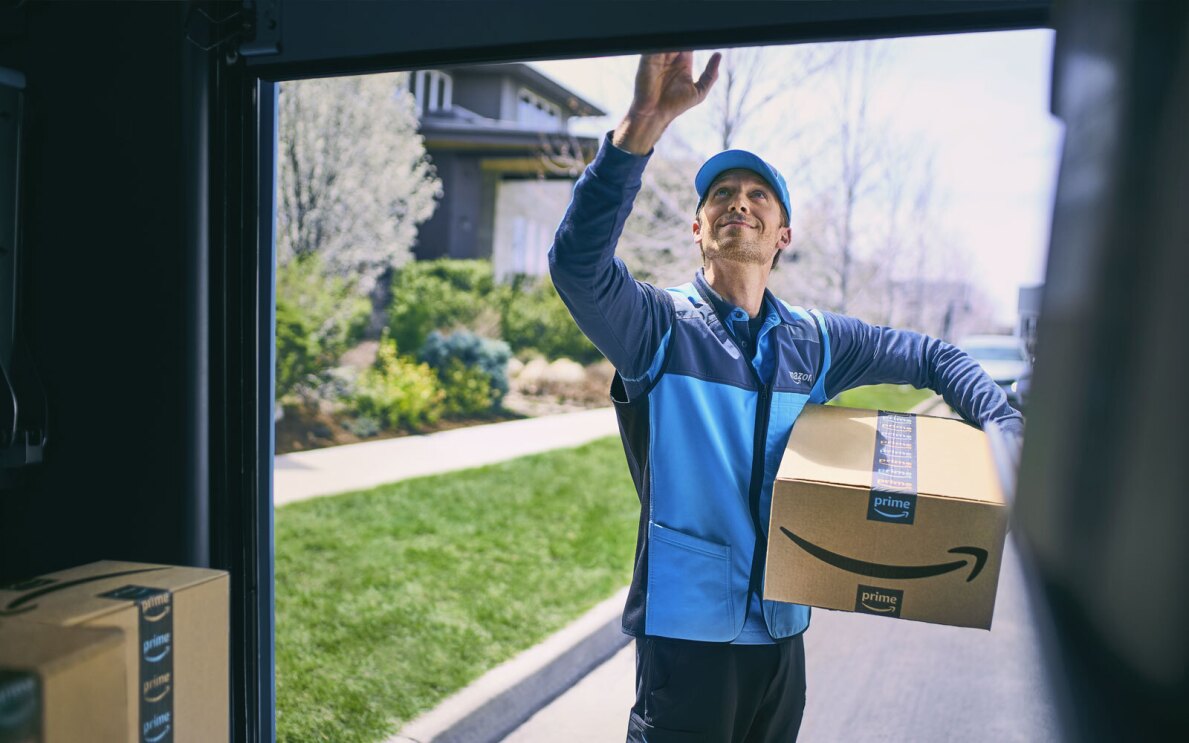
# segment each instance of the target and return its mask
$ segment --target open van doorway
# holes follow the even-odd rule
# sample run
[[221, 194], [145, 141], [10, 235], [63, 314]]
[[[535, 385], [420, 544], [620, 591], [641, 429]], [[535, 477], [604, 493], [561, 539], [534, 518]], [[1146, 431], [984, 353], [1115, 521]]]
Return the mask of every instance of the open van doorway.
[[[543, 584], [511, 570], [473, 585], [460, 547], [434, 537], [475, 539], [473, 500], [496, 489], [479, 472], [410, 484], [399, 467], [444, 456], [434, 447], [399, 455], [405, 441], [428, 442], [449, 419], [450, 385], [471, 370], [468, 391], [503, 364], [505, 412], [535, 418], [559, 412], [541, 400], [553, 391], [555, 405], [582, 399], [584, 384], [605, 408], [608, 379], [590, 380], [598, 360], [542, 280], [552, 227], [561, 217], [574, 182], [629, 99], [635, 56], [608, 59], [445, 67], [363, 78], [281, 83], [280, 100], [277, 283], [278, 442], [289, 435], [276, 460], [278, 733], [281, 741], [330, 734], [376, 740], [408, 724], [485, 671], [532, 645], [531, 638], [500, 635], [501, 616], [535, 616], [544, 610], [526, 586]], [[709, 153], [734, 146], [762, 149], [795, 181], [795, 239], [774, 277], [774, 290], [804, 303], [950, 339], [976, 332], [1014, 332], [1018, 286], [1042, 282], [1047, 221], [1060, 129], [1044, 112], [1050, 32], [1030, 32], [728, 50], [721, 96], [672, 132], [653, 157], [619, 250], [636, 277], [665, 286], [689, 279], [701, 262], [688, 237], [693, 173]], [[621, 479], [595, 507], [607, 535], [598, 578], [583, 590], [560, 578], [578, 600], [550, 599], [551, 623], [536, 630], [538, 639], [627, 583], [635, 505], [630, 483]], [[373, 234], [398, 234], [394, 213], [407, 218], [402, 256], [391, 241], [355, 246], [333, 220], [369, 204], [350, 223], [353, 228], [374, 219]], [[891, 388], [843, 404], [909, 410], [929, 401], [909, 388]], [[374, 169], [404, 148], [404, 195], [381, 197]], [[564, 533], [538, 556], [572, 573]], [[336, 210], [332, 196], [315, 189], [353, 181], [359, 194]], [[626, 474], [615, 441], [585, 459], [611, 457], [607, 480]], [[1031, 692], [1032, 724], [1054, 725], [1046, 697]], [[989, 71], [974, 61], [987, 55], [1016, 60], [1008, 70]], [[1012, 646], [1037, 668], [1035, 634]], [[825, 639], [818, 655], [840, 668], [850, 665]], [[528, 545], [497, 545], [511, 551], [485, 566], [535, 553]], [[1021, 586], [1012, 586], [1011, 610], [1028, 622]], [[525, 486], [530, 476], [499, 469], [491, 476]], [[856, 680], [822, 674], [817, 681], [843, 689]], [[480, 640], [494, 649], [478, 658], [463, 657]], [[362, 134], [372, 116], [382, 123], [371, 136]], [[358, 130], [326, 128], [355, 118]], [[992, 637], [982, 650], [989, 659], [999, 648]], [[502, 362], [489, 343], [507, 344]], [[350, 161], [352, 147], [365, 154], [357, 166]], [[349, 453], [369, 451], [378, 465]], [[492, 89], [518, 92], [504, 101]], [[460, 602], [444, 609], [442, 593]]]

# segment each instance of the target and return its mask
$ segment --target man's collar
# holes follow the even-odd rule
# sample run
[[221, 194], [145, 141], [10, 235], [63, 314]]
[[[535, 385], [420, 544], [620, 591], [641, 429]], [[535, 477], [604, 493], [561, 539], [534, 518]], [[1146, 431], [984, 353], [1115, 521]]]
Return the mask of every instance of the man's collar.
[[737, 307], [720, 296], [709, 284], [705, 278], [703, 269], [699, 268], [695, 277], [694, 283], [697, 290], [711, 305], [722, 319], [727, 319]]
[[[709, 302], [721, 319], [725, 320], [730, 318], [733, 311], [738, 309], [742, 310], [718, 294], [711, 286], [705, 278], [703, 268], [699, 268], [694, 279], [694, 286], [701, 296]], [[767, 318], [776, 312], [784, 322], [792, 322], [791, 316], [785, 310], [782, 303], [776, 300], [769, 290], [765, 288], [764, 300], [761, 306], [761, 314]], [[743, 321], [749, 319], [744, 311]]]

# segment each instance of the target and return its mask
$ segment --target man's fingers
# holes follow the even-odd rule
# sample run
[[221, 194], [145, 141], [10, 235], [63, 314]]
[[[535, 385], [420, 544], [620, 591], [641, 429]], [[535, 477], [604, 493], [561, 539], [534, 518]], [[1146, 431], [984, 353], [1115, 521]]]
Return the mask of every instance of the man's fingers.
[[664, 52], [641, 55], [636, 77], [634, 95], [629, 111], [632, 115], [653, 117], [658, 116], [668, 121], [703, 101], [717, 78], [721, 54], [713, 53], [697, 82], [693, 78], [693, 51], [688, 51]]
[[721, 53], [715, 52], [707, 63], [700, 77], [695, 85], [699, 92], [699, 98], [703, 100], [717, 79], [719, 66], [722, 57]]

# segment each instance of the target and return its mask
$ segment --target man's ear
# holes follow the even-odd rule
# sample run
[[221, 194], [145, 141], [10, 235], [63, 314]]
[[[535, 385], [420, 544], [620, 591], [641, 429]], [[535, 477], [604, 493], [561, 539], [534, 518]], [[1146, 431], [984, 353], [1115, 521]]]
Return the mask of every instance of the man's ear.
[[781, 227], [778, 238], [777, 246], [778, 250], [783, 250], [791, 244], [791, 227]]
[[700, 243], [701, 237], [701, 227], [699, 219], [695, 219], [692, 224], [692, 232], [694, 241]]

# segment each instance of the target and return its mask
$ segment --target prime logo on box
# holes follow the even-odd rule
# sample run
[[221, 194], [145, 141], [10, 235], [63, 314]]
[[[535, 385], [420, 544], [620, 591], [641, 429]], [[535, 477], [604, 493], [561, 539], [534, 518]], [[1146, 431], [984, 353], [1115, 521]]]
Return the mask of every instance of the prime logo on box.
[[876, 430], [876, 442], [872, 472], [872, 483], [868, 504], [867, 520], [910, 525], [915, 521], [917, 497], [916, 422], [915, 416], [879, 411]]
[[857, 588], [855, 607], [854, 612], [875, 614], [899, 618], [901, 614], [904, 592], [901, 590], [868, 586], [859, 584]]

